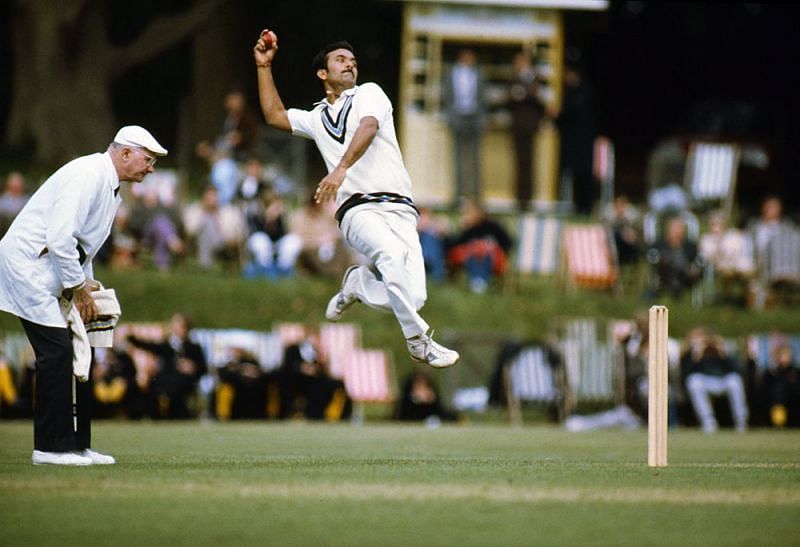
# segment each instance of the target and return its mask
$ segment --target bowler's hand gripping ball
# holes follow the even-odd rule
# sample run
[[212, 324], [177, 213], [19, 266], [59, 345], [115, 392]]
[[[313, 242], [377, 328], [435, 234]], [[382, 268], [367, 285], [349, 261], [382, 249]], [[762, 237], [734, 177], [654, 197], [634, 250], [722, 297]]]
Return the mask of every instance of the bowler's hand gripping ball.
[[277, 42], [277, 38], [276, 34], [272, 31], [265, 29], [261, 31], [261, 38], [264, 43], [266, 49], [271, 49], [273, 45]]

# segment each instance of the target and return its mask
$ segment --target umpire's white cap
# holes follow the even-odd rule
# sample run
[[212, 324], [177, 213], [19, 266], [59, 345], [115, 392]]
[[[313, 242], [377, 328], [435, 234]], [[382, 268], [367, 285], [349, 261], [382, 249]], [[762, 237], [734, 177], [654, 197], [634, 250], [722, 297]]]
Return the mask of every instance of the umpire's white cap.
[[122, 145], [143, 148], [157, 155], [163, 156], [167, 155], [168, 151], [158, 143], [149, 131], [140, 126], [133, 125], [123, 127], [119, 130], [114, 138], [114, 142]]

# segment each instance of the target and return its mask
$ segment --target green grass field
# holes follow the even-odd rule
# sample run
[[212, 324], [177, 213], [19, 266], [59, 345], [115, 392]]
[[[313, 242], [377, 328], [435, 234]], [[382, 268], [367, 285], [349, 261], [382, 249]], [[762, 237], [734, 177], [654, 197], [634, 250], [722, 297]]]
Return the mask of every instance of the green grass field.
[[[710, 437], [693, 430], [677, 430], [670, 438], [670, 467], [656, 471], [647, 467], [645, 432], [571, 433], [544, 425], [512, 428], [499, 417], [490, 415], [434, 430], [368, 420], [366, 427], [326, 424], [96, 423], [93, 447], [117, 456], [119, 464], [112, 467], [64, 468], [31, 466], [32, 423], [0, 422], [0, 545], [204, 545], [208, 544], [317, 545], [696, 545], [800, 545], [796, 528], [800, 517], [800, 431], [754, 431], [740, 436], [727, 431]], [[125, 321], [162, 321], [178, 310], [190, 313], [198, 327], [233, 327], [269, 330], [275, 321], [318, 323], [338, 283], [304, 278], [275, 282], [243, 280], [234, 275], [202, 274], [185, 267], [170, 276], [151, 271], [115, 272], [99, 269], [97, 277], [118, 291]], [[459, 285], [433, 286], [423, 315], [438, 329], [466, 333], [494, 332], [517, 337], [543, 337], [553, 319], [563, 316], [630, 317], [645, 305], [632, 290], [621, 297], [586, 292], [566, 294], [550, 281], [529, 279], [513, 290], [474, 296]], [[800, 310], [788, 308], [755, 312], [729, 307], [693, 308], [686, 302], [669, 302], [672, 335], [680, 336], [695, 324], [709, 324], [728, 337], [778, 328], [797, 332]], [[399, 377], [411, 368], [395, 318], [356, 306], [346, 318], [362, 326], [364, 346], [391, 350]], [[0, 330], [20, 330], [18, 320], [0, 313]]]
[[325, 424], [95, 423], [93, 445], [117, 456], [118, 465], [83, 468], [59, 468], [30, 465], [31, 423], [0, 424], [0, 545], [187, 545], [226, 544], [249, 545], [635, 545], [769, 546], [798, 545], [797, 524], [800, 517], [800, 432], [755, 431], [745, 434], [725, 432], [712, 436], [681, 429], [670, 435], [670, 467], [655, 470], [646, 466], [647, 432], [569, 433], [557, 428], [462, 425], [428, 429], [422, 426]]

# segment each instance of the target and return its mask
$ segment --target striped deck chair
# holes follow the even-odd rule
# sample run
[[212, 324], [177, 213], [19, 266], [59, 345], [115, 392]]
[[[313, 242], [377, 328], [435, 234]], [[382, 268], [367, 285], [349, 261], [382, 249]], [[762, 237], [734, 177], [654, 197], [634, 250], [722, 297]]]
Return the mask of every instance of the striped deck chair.
[[613, 244], [606, 227], [600, 224], [589, 224], [583, 225], [573, 224], [565, 226], [564, 233], [564, 274], [569, 285], [582, 288], [601, 289], [617, 289], [618, 271]]
[[746, 350], [749, 357], [755, 364], [758, 371], [762, 373], [768, 369], [773, 364], [774, 350], [780, 346], [787, 344], [791, 346], [793, 355], [800, 356], [800, 334], [793, 335], [784, 333], [774, 332], [772, 333], [766, 333], [754, 334], [747, 337], [746, 342]]
[[513, 424], [522, 425], [521, 402], [543, 403], [549, 405], [557, 405], [561, 397], [558, 379], [549, 361], [547, 348], [539, 346], [530, 346], [521, 350], [505, 370], [505, 385], [509, 410], [509, 416]]
[[192, 338], [203, 348], [209, 365], [215, 367], [223, 367], [230, 358], [230, 349], [235, 347], [243, 349], [249, 352], [257, 359], [263, 370], [269, 371], [279, 367], [283, 358], [283, 348], [278, 332], [267, 332], [239, 329], [194, 329], [191, 334]]
[[726, 143], [696, 142], [691, 144], [687, 160], [684, 183], [686, 189], [694, 204], [701, 206], [711, 203], [717, 203], [721, 204], [726, 216], [730, 216], [733, 201], [740, 158], [740, 150], [737, 145]]
[[343, 323], [327, 323], [320, 326], [319, 332], [321, 349], [325, 354], [330, 365], [329, 374], [333, 377], [339, 379], [344, 378], [343, 360], [338, 357], [345, 356], [354, 350], [361, 347], [361, 333], [360, 326], [355, 324]]
[[601, 403], [619, 403], [624, 395], [624, 357], [620, 348], [611, 337], [613, 322], [609, 327], [608, 337], [604, 341], [598, 336], [598, 323], [591, 319], [568, 320], [564, 330], [561, 346], [565, 375], [564, 414], [568, 415], [580, 402]]
[[354, 424], [363, 424], [366, 404], [378, 403], [391, 405], [395, 398], [395, 382], [392, 364], [388, 352], [381, 350], [374, 350], [356, 349], [346, 355], [341, 355], [336, 358], [342, 361], [341, 366], [344, 372], [343, 380], [347, 394], [353, 402], [353, 409], [351, 418]]
[[557, 271], [560, 247], [560, 241], [562, 229], [562, 221], [556, 217], [530, 214], [526, 214], [520, 217], [518, 224], [516, 262], [517, 273], [528, 274], [553, 275]]

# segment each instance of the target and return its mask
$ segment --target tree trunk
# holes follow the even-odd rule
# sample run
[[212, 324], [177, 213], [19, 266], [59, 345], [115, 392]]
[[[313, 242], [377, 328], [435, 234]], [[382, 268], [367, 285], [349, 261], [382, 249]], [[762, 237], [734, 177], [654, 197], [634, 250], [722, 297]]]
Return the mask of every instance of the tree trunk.
[[113, 138], [115, 122], [111, 97], [111, 83], [131, 66], [145, 62], [183, 40], [211, 14], [220, 0], [203, 0], [184, 13], [155, 18], [132, 43], [124, 47], [113, 47], [108, 41], [104, 14], [105, 2], [94, 0], [17, 0], [13, 13], [13, 66], [14, 74], [10, 115], [7, 130], [7, 141], [11, 146], [35, 143], [37, 159], [47, 165], [59, 164], [76, 156], [103, 150]]

